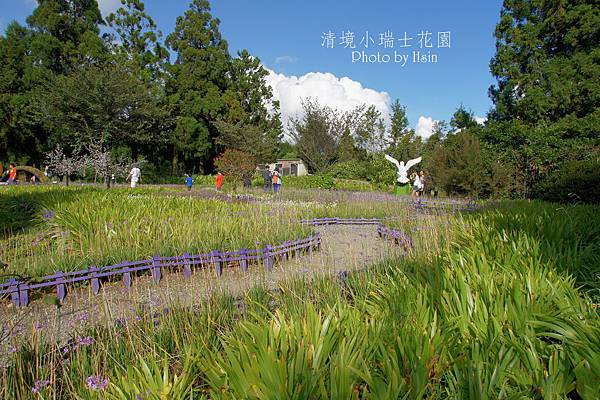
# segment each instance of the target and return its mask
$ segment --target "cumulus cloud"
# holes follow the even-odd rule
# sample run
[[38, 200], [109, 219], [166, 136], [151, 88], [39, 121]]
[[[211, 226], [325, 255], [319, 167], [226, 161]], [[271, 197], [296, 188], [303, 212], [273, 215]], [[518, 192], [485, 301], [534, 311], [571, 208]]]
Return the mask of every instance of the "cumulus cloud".
[[99, 8], [103, 17], [107, 17], [110, 13], [115, 12], [121, 5], [121, 4], [120, 0], [98, 0], [98, 2]]
[[432, 134], [434, 129], [434, 125], [436, 121], [430, 117], [420, 116], [417, 123], [415, 130], [416, 134], [424, 139], [429, 138]]
[[361, 83], [346, 77], [339, 78], [330, 73], [311, 72], [299, 77], [280, 74], [268, 69], [269, 74], [266, 78], [266, 82], [272, 87], [275, 100], [280, 102], [282, 122], [286, 128], [289, 119], [302, 115], [302, 101], [307, 98], [316, 99], [320, 104], [336, 108], [341, 111], [349, 111], [362, 104], [372, 105], [381, 112], [385, 119], [389, 118], [390, 102], [390, 96], [386, 93], [363, 87]]

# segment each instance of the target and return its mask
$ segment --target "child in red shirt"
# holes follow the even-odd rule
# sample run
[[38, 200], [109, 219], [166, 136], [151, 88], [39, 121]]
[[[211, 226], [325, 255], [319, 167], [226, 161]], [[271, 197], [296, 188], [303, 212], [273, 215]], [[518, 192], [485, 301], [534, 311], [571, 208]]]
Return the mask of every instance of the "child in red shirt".
[[218, 172], [216, 178], [216, 189], [219, 191], [223, 190], [222, 189], [223, 182], [224, 176], [220, 173], [222, 172]]

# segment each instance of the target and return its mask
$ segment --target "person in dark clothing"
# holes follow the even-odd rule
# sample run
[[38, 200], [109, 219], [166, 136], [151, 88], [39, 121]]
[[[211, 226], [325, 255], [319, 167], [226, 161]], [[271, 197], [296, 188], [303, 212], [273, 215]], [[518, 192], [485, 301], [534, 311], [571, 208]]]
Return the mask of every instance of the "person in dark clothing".
[[264, 166], [266, 167], [262, 170], [262, 175], [264, 180], [264, 184], [263, 189], [266, 193], [271, 191], [272, 181], [272, 174], [268, 166]]

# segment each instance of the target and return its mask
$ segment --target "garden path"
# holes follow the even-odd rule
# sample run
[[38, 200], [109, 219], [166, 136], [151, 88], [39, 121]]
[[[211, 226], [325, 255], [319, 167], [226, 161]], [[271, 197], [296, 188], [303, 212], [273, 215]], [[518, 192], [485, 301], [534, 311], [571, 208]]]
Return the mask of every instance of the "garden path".
[[215, 294], [224, 293], [239, 297], [251, 287], [259, 285], [269, 290], [276, 290], [280, 281], [297, 276], [313, 276], [319, 274], [336, 274], [344, 270], [348, 271], [361, 268], [399, 253], [400, 249], [392, 243], [378, 238], [376, 226], [333, 225], [316, 227], [322, 236], [322, 249], [311, 254], [276, 263], [271, 271], [267, 272], [262, 266], [251, 266], [245, 274], [236, 267], [224, 268], [222, 277], [217, 277], [212, 270], [202, 269], [195, 271], [189, 281], [180, 273], [165, 273], [160, 283], [155, 283], [150, 276], [136, 278], [131, 288], [126, 289], [121, 282], [105, 284], [98, 295], [94, 295], [89, 287], [71, 290], [63, 303], [58, 308], [52, 298], [33, 300], [28, 307], [15, 308], [6, 301], [0, 306], [0, 364], [4, 364], [11, 347], [28, 338], [37, 330], [43, 331], [47, 338], [52, 341], [64, 342], [78, 334], [82, 334], [86, 328], [95, 325], [114, 326], [116, 320], [131, 320], [141, 313], [152, 312], [175, 306], [192, 306]]

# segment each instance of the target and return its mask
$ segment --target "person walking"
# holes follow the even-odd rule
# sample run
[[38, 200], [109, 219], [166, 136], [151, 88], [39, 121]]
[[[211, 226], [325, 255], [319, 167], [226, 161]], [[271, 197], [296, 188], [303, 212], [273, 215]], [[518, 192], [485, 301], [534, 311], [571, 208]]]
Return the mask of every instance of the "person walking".
[[193, 178], [189, 175], [186, 174], [186, 183], [187, 191], [190, 192], [191, 192], [192, 187], [193, 183]]
[[134, 165], [127, 177], [125, 181], [130, 180], [130, 185], [131, 189], [136, 187], [138, 182], [141, 178], [141, 171], [135, 163]]
[[216, 176], [216, 182], [215, 180], [216, 185], [216, 189], [219, 191], [223, 190], [222, 189], [223, 182], [224, 178], [223, 174], [219, 171]]
[[423, 170], [422, 169], [419, 173], [420, 185], [418, 192], [419, 197], [422, 197], [425, 191], [426, 183], [427, 183], [426, 180], [425, 174]]
[[412, 190], [411, 197], [414, 198], [419, 197], [419, 191], [421, 188], [421, 181], [418, 173], [413, 173], [411, 177], [413, 178]]
[[274, 172], [273, 173], [273, 185], [274, 193], [277, 194], [281, 186], [282, 182], [278, 168], [275, 168]]
[[268, 166], [264, 166], [266, 167], [262, 170], [262, 174], [264, 182], [263, 190], [268, 193], [271, 189], [272, 181], [272, 174]]
[[14, 163], [10, 163], [9, 175], [7, 183], [10, 185], [11, 184], [16, 184], [17, 171], [16, 167]]

